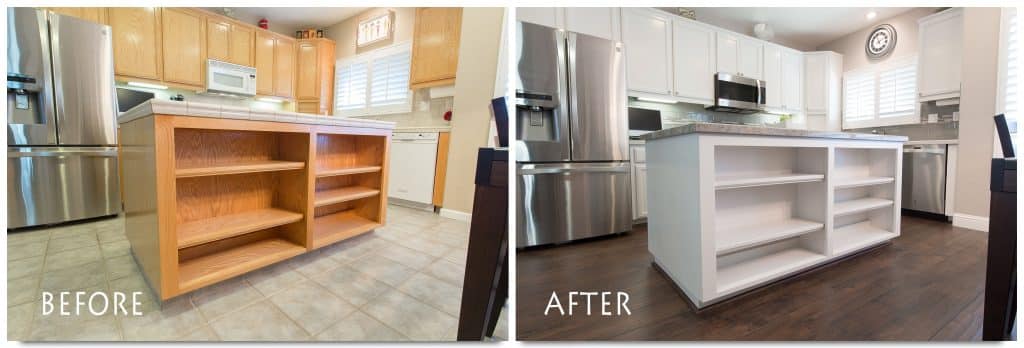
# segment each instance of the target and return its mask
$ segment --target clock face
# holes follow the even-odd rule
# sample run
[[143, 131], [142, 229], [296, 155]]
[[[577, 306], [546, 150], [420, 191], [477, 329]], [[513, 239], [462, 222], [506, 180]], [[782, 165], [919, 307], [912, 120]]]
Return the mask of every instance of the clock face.
[[876, 59], [881, 58], [892, 52], [896, 45], [897, 37], [895, 29], [890, 24], [881, 24], [870, 32], [865, 47], [865, 51], [869, 58]]

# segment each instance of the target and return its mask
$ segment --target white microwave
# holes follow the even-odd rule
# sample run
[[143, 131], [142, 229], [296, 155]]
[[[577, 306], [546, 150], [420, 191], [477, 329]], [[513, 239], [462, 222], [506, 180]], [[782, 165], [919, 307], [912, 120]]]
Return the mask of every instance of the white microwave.
[[256, 96], [256, 68], [229, 63], [208, 58], [206, 82], [207, 93], [221, 93], [245, 96]]

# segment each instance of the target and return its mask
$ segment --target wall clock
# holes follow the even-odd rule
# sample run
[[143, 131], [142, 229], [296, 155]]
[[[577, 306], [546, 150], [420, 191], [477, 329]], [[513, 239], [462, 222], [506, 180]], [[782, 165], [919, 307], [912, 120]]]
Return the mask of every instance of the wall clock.
[[893, 26], [888, 24], [880, 24], [869, 33], [865, 47], [865, 52], [870, 59], [879, 59], [885, 57], [893, 51], [897, 42], [897, 34]]

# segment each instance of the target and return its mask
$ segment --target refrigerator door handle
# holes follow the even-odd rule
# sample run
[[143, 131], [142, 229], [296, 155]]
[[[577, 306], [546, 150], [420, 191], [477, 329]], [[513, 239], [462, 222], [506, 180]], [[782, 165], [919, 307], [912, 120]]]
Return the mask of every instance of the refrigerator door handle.
[[75, 148], [71, 149], [57, 148], [47, 148], [38, 150], [34, 150], [30, 148], [22, 149], [9, 149], [7, 156], [10, 158], [19, 157], [57, 157], [76, 156], [99, 157], [117, 157], [118, 153], [117, 148], [111, 147], [103, 148]]
[[524, 167], [519, 170], [519, 175], [533, 175], [556, 174], [590, 173], [629, 173], [631, 168], [627, 165], [623, 165], [619, 166], [588, 166], [566, 167]]

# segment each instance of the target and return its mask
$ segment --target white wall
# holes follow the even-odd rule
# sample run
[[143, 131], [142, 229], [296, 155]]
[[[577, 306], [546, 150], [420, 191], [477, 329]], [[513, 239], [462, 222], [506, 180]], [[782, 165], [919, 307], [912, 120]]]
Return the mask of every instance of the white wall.
[[917, 8], [881, 21], [894, 27], [897, 33], [897, 42], [896, 47], [890, 55], [880, 60], [869, 60], [864, 51], [864, 47], [867, 37], [874, 25], [862, 29], [817, 47], [816, 51], [833, 51], [843, 55], [843, 71], [848, 71], [891, 60], [918, 54], [918, 27], [917, 20], [936, 12], [937, 8]]

